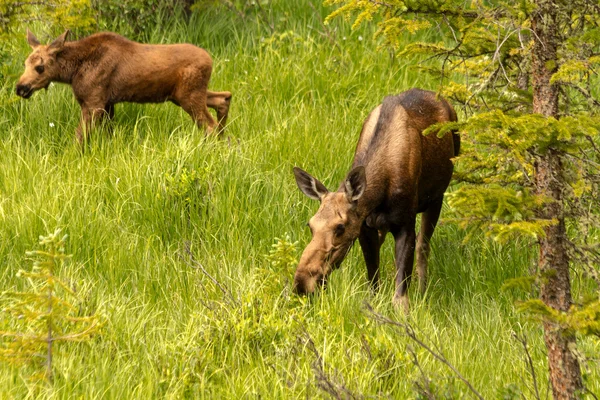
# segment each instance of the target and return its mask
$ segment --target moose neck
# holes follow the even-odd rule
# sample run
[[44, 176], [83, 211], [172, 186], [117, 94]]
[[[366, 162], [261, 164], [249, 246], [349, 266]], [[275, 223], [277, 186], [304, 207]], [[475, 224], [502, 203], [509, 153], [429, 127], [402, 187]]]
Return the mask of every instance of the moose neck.
[[71, 84], [73, 77], [82, 63], [88, 55], [88, 51], [86, 51], [85, 47], [80, 44], [80, 41], [66, 42], [62, 51], [58, 55], [56, 59], [59, 67], [59, 73], [55, 81], [57, 82]]

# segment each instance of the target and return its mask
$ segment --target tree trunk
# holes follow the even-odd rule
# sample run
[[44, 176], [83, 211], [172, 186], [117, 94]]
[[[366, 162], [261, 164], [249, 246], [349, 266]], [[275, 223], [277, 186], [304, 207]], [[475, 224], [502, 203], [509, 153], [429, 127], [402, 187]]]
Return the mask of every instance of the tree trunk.
[[[542, 276], [541, 299], [548, 306], [563, 312], [568, 311], [572, 303], [569, 270], [569, 257], [567, 253], [567, 240], [564, 217], [562, 165], [560, 152], [551, 150], [537, 159], [535, 183], [538, 193], [552, 199], [541, 213], [540, 218], [557, 220], [557, 223], [545, 229], [546, 237], [540, 240], [539, 270]], [[550, 78], [557, 69], [557, 52], [558, 36], [557, 15], [558, 5], [552, 0], [536, 0], [537, 9], [532, 14], [532, 29], [535, 36], [532, 61], [533, 112], [550, 117], [558, 118], [558, 88], [550, 83]], [[554, 324], [547, 322], [544, 325], [544, 338], [548, 354], [549, 370], [554, 399], [573, 399], [582, 388], [581, 372], [578, 361], [571, 350], [576, 345], [575, 337]]]

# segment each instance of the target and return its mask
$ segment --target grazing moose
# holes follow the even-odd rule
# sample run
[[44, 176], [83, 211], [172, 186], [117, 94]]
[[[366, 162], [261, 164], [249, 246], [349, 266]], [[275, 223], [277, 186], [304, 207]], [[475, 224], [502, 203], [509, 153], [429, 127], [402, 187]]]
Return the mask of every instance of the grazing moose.
[[363, 125], [351, 170], [336, 192], [331, 192], [319, 181], [298, 167], [294, 168], [295, 179], [300, 190], [309, 197], [320, 201], [320, 207], [308, 224], [312, 233], [312, 239], [302, 254], [294, 277], [294, 290], [300, 294], [313, 293], [318, 285], [323, 285], [331, 271], [339, 267], [357, 237], [362, 249], [370, 282], [377, 289], [379, 281], [379, 251], [386, 235], [390, 231], [395, 238], [396, 289], [393, 301], [407, 312], [409, 307], [407, 291], [413, 267], [416, 237], [415, 230], [416, 215], [422, 212], [421, 227], [417, 247], [417, 268], [421, 291], [425, 289], [429, 243], [441, 211], [444, 193], [450, 181], [453, 170], [452, 158], [458, 154], [461, 139], [454, 133], [438, 138], [436, 134], [422, 135], [423, 130], [435, 123], [457, 120], [455, 110], [443, 99], [437, 99], [435, 92], [413, 89], [396, 96], [386, 97], [382, 103], [370, 113]]
[[51, 82], [69, 83], [82, 110], [81, 121], [77, 131], [77, 138], [80, 143], [93, 126], [105, 117], [113, 118], [115, 104], [121, 102], [152, 103], [170, 101], [182, 107], [200, 127], [207, 125], [208, 132], [212, 132], [216, 124], [206, 106], [217, 110], [218, 134], [223, 131], [227, 118], [231, 96], [231, 92], [212, 92], [207, 90], [212, 68], [212, 59], [205, 50], [190, 44], [154, 45], [136, 43], [114, 33], [98, 33], [77, 41], [64, 42], [69, 33], [68, 29], [49, 45], [41, 45], [37, 38], [28, 30], [27, 35], [28, 43], [34, 49], [25, 62], [25, 70], [16, 87], [16, 94], [27, 99], [37, 90], [48, 87]]

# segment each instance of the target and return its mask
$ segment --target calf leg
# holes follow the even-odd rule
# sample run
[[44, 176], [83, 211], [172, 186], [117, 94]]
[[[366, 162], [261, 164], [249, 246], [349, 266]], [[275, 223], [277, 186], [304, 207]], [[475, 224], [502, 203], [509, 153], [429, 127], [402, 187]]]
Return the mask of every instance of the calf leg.
[[360, 231], [359, 240], [367, 268], [367, 275], [373, 289], [376, 290], [379, 288], [379, 276], [380, 250], [381, 246], [385, 238], [385, 234], [375, 229], [369, 227], [365, 224], [363, 224]]
[[107, 118], [111, 120], [114, 118], [115, 110], [115, 105], [110, 103], [109, 103], [105, 105], [104, 109], [106, 113]]
[[103, 106], [95, 106], [82, 105], [81, 114], [81, 120], [79, 125], [76, 131], [76, 138], [79, 144], [83, 145], [84, 141], [88, 138], [91, 131], [106, 115], [106, 111]]
[[207, 133], [212, 133], [216, 125], [216, 124], [206, 105], [206, 94], [198, 91], [185, 98], [180, 98], [176, 100], [180, 105], [192, 118], [200, 129], [206, 126]]
[[191, 68], [183, 72], [180, 84], [176, 90], [171, 100], [175, 103], [180, 105], [192, 118], [200, 129], [206, 126], [207, 133], [212, 133], [216, 124], [207, 107], [207, 100], [208, 84], [212, 69], [211, 65], [205, 65], [198, 69]]
[[207, 106], [215, 110], [217, 114], [218, 134], [222, 134], [224, 130], [227, 121], [229, 108], [232, 96], [230, 92], [217, 92], [207, 91]]
[[431, 204], [429, 208], [422, 213], [421, 220], [421, 228], [418, 238], [416, 255], [417, 261], [417, 272], [419, 280], [419, 288], [421, 293], [425, 292], [427, 280], [427, 275], [428, 259], [430, 252], [430, 240], [434, 232], [441, 210], [443, 201], [443, 197]]
[[413, 267], [415, 246], [416, 237], [415, 230], [415, 218], [413, 218], [405, 224], [398, 230], [393, 232], [395, 240], [395, 253], [396, 275], [395, 283], [396, 289], [393, 301], [394, 305], [402, 307], [405, 312], [408, 313], [409, 307], [408, 295], [407, 294]]

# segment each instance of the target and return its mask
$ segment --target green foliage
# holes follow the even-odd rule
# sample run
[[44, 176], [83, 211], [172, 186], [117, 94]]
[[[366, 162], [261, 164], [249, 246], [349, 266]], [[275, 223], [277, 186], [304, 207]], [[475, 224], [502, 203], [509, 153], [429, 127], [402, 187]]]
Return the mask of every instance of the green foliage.
[[526, 312], [533, 316], [553, 323], [568, 331], [585, 335], [592, 335], [600, 337], [600, 301], [595, 300], [583, 305], [575, 305], [567, 312], [561, 312], [548, 306], [538, 299], [532, 299], [518, 304], [518, 309], [522, 312]]
[[173, 202], [183, 205], [187, 208], [198, 208], [204, 204], [209, 193], [209, 185], [207, 182], [209, 178], [210, 169], [207, 167], [200, 171], [196, 169], [189, 170], [185, 167], [174, 173], [165, 173], [162, 190], [158, 192], [157, 197], [161, 199], [161, 193], [163, 193], [164, 198]]
[[[234, 95], [225, 139], [204, 138], [181, 108], [167, 104], [150, 105], [118, 104], [112, 133], [93, 135], [83, 154], [72, 143], [80, 112], [70, 88], [57, 84], [26, 101], [14, 101], [13, 80], [0, 93], [1, 148], [0, 193], [0, 291], [21, 287], [24, 282], [15, 275], [32, 236], [45, 229], [45, 223], [69, 227], [68, 249], [75, 249], [77, 260], [63, 270], [67, 276], [81, 277], [89, 291], [77, 286], [87, 316], [101, 305], [106, 321], [101, 334], [85, 344], [62, 344], [54, 365], [54, 382], [38, 397], [123, 399], [256, 398], [329, 398], [320, 387], [315, 366], [320, 365], [330, 378], [359, 398], [413, 398], [419, 372], [406, 352], [407, 340], [367, 319], [361, 308], [366, 300], [382, 313], [395, 314], [390, 302], [394, 285], [393, 242], [389, 236], [381, 252], [381, 289], [377, 294], [370, 291], [358, 242], [331, 277], [326, 291], [305, 299], [292, 294], [293, 268], [275, 268], [266, 257], [276, 236], [301, 247], [311, 238], [305, 223], [318, 206], [298, 192], [291, 169], [296, 164], [322, 177], [329, 188], [341, 182], [350, 164], [362, 122], [385, 95], [416, 87], [435, 89], [438, 83], [413, 68], [411, 58], [390, 58], [389, 52], [376, 50], [367, 39], [375, 31], [366, 25], [354, 31], [340, 18], [323, 27], [320, 19], [331, 11], [315, 1], [274, 0], [269, 10], [276, 27], [273, 35], [253, 8], [243, 18], [225, 7], [204, 9], [186, 22], [173, 18], [142, 33], [154, 43], [196, 43], [209, 50], [215, 62], [210, 89], [231, 91]], [[536, 373], [541, 377], [547, 371], [543, 341], [537, 325], [513, 309], [514, 292], [499, 292], [504, 280], [527, 274], [537, 253], [526, 241], [489, 242], [476, 233], [466, 247], [460, 244], [466, 234], [453, 223], [441, 223], [431, 242], [430, 281], [425, 297], [411, 290], [411, 322], [423, 337], [432, 338], [459, 370], [489, 399], [498, 398], [501, 387], [513, 383], [528, 396], [521, 348], [507, 338], [517, 329], [531, 338], [530, 347]], [[33, 398], [24, 371], [0, 362], [0, 399]], [[205, 212], [185, 212], [185, 198], [167, 190], [167, 175], [179, 182], [183, 168], [200, 178], [200, 192], [192, 190], [197, 183], [182, 186]], [[443, 380], [436, 384], [443, 391], [448, 370], [418, 348], [417, 355], [426, 372]], [[21, 36], [19, 49], [13, 55], [12, 76], [18, 76], [29, 50]], [[600, 391], [600, 371], [590, 366], [589, 390]], [[181, 254], [187, 243], [200, 264], [215, 281]], [[586, 354], [598, 351], [594, 337], [579, 342]], [[469, 398], [463, 385], [453, 382], [454, 398]], [[263, 42], [289, 31], [294, 33], [265, 47]], [[307, 346], [306, 334], [310, 335], [320, 358]], [[425, 35], [418, 33], [401, 39], [425, 41]], [[588, 286], [577, 286], [576, 293], [593, 291]]]
[[506, 280], [502, 286], [502, 290], [519, 289], [525, 292], [529, 293], [533, 291], [533, 286], [536, 282], [536, 277], [532, 276], [525, 276], [523, 277], [514, 278]]
[[[0, 79], [4, 79], [7, 75], [14, 60], [12, 56], [20, 46], [16, 43], [26, 43], [26, 28], [32, 29], [35, 24], [41, 23], [56, 35], [69, 28], [74, 31], [89, 32], [95, 22], [89, 0], [0, 0]], [[40, 40], [50, 38], [39, 35]]]
[[[539, 2], [528, 0], [518, 2], [408, 1], [329, 0], [328, 4], [342, 4], [329, 18], [341, 15], [348, 19], [354, 18], [354, 29], [367, 21], [376, 21], [377, 30], [374, 36], [381, 46], [401, 51], [400, 55], [414, 55], [426, 60], [418, 67], [437, 81], [440, 93], [461, 107], [461, 122], [431, 127], [426, 133], [444, 134], [457, 129], [461, 136], [461, 154], [455, 158], [455, 178], [463, 182], [447, 196], [449, 204], [457, 216], [453, 219], [470, 232], [465, 241], [478, 236], [481, 231], [502, 244], [525, 237], [525, 243], [542, 243], [538, 274], [528, 278], [513, 279], [505, 284], [505, 288], [521, 288], [535, 292], [539, 283], [541, 294], [555, 283], [565, 303], [570, 303], [569, 261], [590, 277], [594, 300], [563, 313], [539, 300], [529, 300], [519, 304], [518, 310], [529, 313], [570, 333], [598, 336], [600, 314], [597, 300], [600, 287], [597, 269], [598, 258], [597, 216], [600, 212], [597, 201], [600, 196], [600, 146], [600, 104], [596, 87], [599, 81], [597, 73], [600, 17], [595, 2]], [[543, 8], [540, 3], [553, 8], [552, 39], [538, 38], [534, 24]], [[399, 40], [403, 31], [412, 33], [427, 31], [425, 38], [406, 45]], [[557, 54], [549, 52], [550, 60], [540, 56], [539, 41], [558, 46]], [[553, 110], [545, 109], [545, 116], [531, 113], [541, 111], [546, 101], [554, 107], [554, 99], [560, 104]], [[565, 366], [550, 357], [550, 373]], [[569, 227], [569, 236], [555, 233], [566, 223]], [[507, 399], [520, 396], [511, 389], [501, 396]], [[550, 70], [553, 74], [549, 83], [545, 83], [544, 76]], [[564, 279], [550, 281], [558, 270]], [[578, 367], [568, 372], [574, 376], [580, 375]], [[555, 87], [561, 96], [552, 97]], [[554, 251], [560, 256], [543, 256]], [[550, 250], [548, 243], [560, 243]], [[554, 163], [552, 169], [546, 163], [549, 159]], [[556, 298], [548, 302], [556, 307]]]
[[523, 393], [519, 387], [513, 383], [512, 383], [503, 387], [500, 392], [498, 398], [502, 400], [514, 400], [521, 399], [525, 397]]
[[52, 371], [53, 347], [55, 343], [66, 342], [79, 342], [87, 340], [99, 331], [101, 324], [100, 319], [97, 315], [81, 316], [76, 304], [81, 301], [78, 294], [56, 275], [64, 269], [65, 259], [72, 257], [65, 254], [64, 244], [67, 236], [61, 236], [61, 232], [58, 228], [55, 232], [45, 237], [40, 237], [40, 244], [44, 250], [34, 250], [26, 254], [33, 259], [33, 267], [31, 271], [19, 270], [17, 277], [25, 279], [31, 286], [30, 291], [2, 293], [9, 303], [2, 311], [5, 316], [10, 316], [10, 320], [4, 323], [9, 330], [0, 330], [0, 360], [18, 365], [30, 363], [38, 366], [42, 359], [46, 367], [45, 378], [52, 380]]
[[272, 244], [272, 248], [266, 258], [275, 269], [278, 270], [286, 271], [295, 266], [297, 263], [298, 241], [292, 242], [288, 233], [286, 233], [283, 239], [275, 238], [276, 243]]
[[[570, 100], [560, 119], [548, 118], [531, 113], [531, 93], [527, 87], [520, 87], [530, 63], [532, 40], [529, 30], [529, 17], [533, 7], [532, 2], [502, 3], [464, 2], [451, 0], [418, 2], [397, 0], [386, 2], [374, 2], [362, 0], [330, 0], [327, 4], [341, 4], [327, 19], [341, 15], [354, 18], [354, 27], [378, 17], [375, 38], [383, 38], [382, 45], [403, 50], [400, 54], [425, 56], [439, 62], [421, 63], [420, 67], [439, 80], [441, 94], [463, 105], [464, 121], [430, 128], [441, 136], [451, 130], [459, 130], [463, 142], [460, 155], [456, 158], [456, 178], [466, 183], [449, 195], [449, 203], [460, 216], [461, 226], [485, 230], [488, 236], [504, 242], [518, 236], [538, 239], [544, 235], [544, 228], [555, 222], [539, 218], [540, 212], [550, 201], [534, 193], [536, 159], [550, 151], [561, 152], [569, 194], [577, 199], [592, 198], [597, 194], [597, 186], [589, 181], [589, 177], [599, 172], [596, 164], [585, 163], [580, 154], [600, 141], [600, 121], [598, 114], [580, 106], [583, 95], [591, 95], [590, 80], [600, 59], [592, 50], [600, 41], [600, 34], [595, 26], [600, 20], [589, 6], [571, 9], [571, 5], [562, 6], [564, 13], [572, 12], [573, 25], [564, 29], [565, 44], [560, 48], [561, 63], [551, 82], [567, 84], [566, 93]], [[428, 31], [434, 21], [438, 26], [437, 33], [407, 45], [400, 42], [400, 32]], [[582, 211], [568, 210], [571, 216]], [[575, 84], [577, 91], [568, 90]]]
[[90, 0], [0, 0], [0, 39], [5, 43], [16, 34], [24, 36], [24, 28], [29, 24], [33, 24], [34, 22], [41, 21], [51, 27], [55, 27], [75, 29], [79, 28], [86, 29], [91, 27], [94, 22], [90, 7]]
[[166, 24], [166, 21], [178, 18], [183, 18], [184, 7], [192, 1], [180, 0], [91, 0], [93, 9], [97, 12], [98, 25], [109, 27], [134, 40], [147, 40], [145, 34], [158, 24]]

